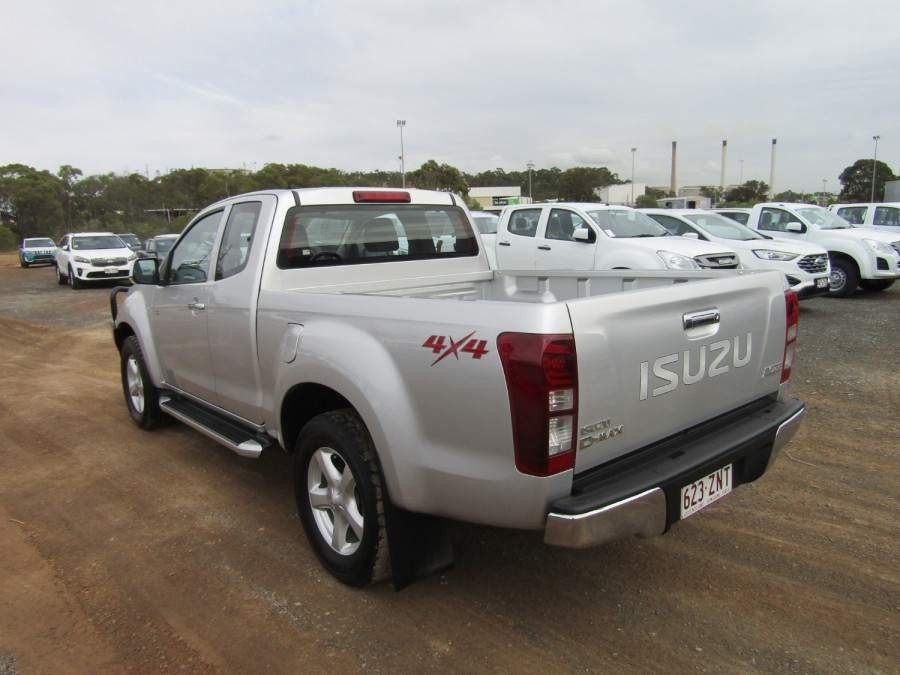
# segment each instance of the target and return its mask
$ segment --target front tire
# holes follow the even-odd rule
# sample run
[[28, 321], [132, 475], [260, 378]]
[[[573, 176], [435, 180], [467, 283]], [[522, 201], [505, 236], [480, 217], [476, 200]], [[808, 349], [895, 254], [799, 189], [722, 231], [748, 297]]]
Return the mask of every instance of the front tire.
[[58, 285], [66, 285], [67, 281], [67, 277], [62, 273], [58, 265], [54, 268], [56, 269], [56, 277]]
[[153, 385], [146, 366], [139, 341], [135, 336], [129, 336], [124, 342], [121, 351], [121, 374], [124, 396], [129, 413], [135, 423], [140, 427], [147, 430], [153, 429], [165, 423], [168, 419], [159, 406], [159, 396], [158, 391]]
[[294, 487], [301, 523], [316, 555], [324, 567], [339, 581], [352, 586], [363, 586], [387, 579], [389, 575], [389, 562], [384, 510], [385, 493], [373, 443], [362, 421], [350, 410], [341, 410], [318, 415], [304, 427], [298, 438], [294, 461]]
[[856, 265], [852, 260], [842, 257], [831, 259], [830, 292], [827, 294], [833, 297], [844, 298], [850, 297], [853, 294], [860, 282], [860, 274]]
[[77, 290], [83, 288], [84, 282], [76, 276], [74, 269], [70, 266], [68, 270], [69, 274], [68, 275], [69, 284], [73, 290]]

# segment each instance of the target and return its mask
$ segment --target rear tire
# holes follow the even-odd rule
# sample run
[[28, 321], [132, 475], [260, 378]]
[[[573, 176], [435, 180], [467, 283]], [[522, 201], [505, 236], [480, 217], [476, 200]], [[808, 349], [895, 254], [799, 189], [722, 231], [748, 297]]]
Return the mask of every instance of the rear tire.
[[146, 366], [139, 341], [135, 336], [129, 336], [124, 342], [121, 351], [121, 374], [124, 396], [129, 413], [135, 423], [143, 429], [150, 430], [160, 426], [169, 420], [159, 406], [159, 392], [153, 385]]
[[860, 274], [855, 262], [848, 258], [842, 257], [836, 257], [831, 260], [830, 290], [828, 294], [833, 297], [844, 298], [850, 297], [854, 293], [860, 282]]
[[385, 522], [383, 482], [373, 443], [362, 421], [350, 409], [323, 413], [311, 420], [303, 429], [298, 437], [294, 461], [294, 488], [300, 519], [307, 537], [319, 561], [336, 579], [350, 586], [363, 586], [388, 579], [390, 569]]
[[873, 292], [883, 291], [889, 288], [893, 285], [895, 280], [891, 279], [892, 280], [861, 280], [859, 284], [862, 289], [868, 291], [875, 291]]

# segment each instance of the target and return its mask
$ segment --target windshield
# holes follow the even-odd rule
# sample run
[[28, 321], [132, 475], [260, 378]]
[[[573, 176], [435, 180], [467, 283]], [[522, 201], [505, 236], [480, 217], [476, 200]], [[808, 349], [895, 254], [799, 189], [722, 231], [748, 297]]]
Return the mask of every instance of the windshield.
[[671, 236], [667, 230], [645, 214], [631, 209], [610, 209], [587, 211], [588, 215], [605, 231], [608, 236], [625, 238]]
[[698, 226], [710, 235], [717, 238], [742, 241], [767, 239], [748, 227], [721, 215], [709, 213], [684, 215], [684, 217]]
[[28, 248], [34, 248], [55, 247], [54, 243], [51, 239], [47, 238], [31, 238], [23, 240], [23, 247]]
[[92, 250], [115, 249], [127, 248], [118, 236], [114, 235], [87, 235], [85, 236], [77, 236], [72, 238], [72, 249], [77, 250]]
[[177, 239], [177, 237], [173, 237], [171, 238], [161, 238], [156, 240], [157, 251], [161, 253], [166, 253], [170, 250]]
[[795, 208], [795, 211], [810, 223], [818, 225], [822, 229], [846, 229], [851, 227], [850, 223], [845, 219], [826, 209], [818, 206], [810, 205]]

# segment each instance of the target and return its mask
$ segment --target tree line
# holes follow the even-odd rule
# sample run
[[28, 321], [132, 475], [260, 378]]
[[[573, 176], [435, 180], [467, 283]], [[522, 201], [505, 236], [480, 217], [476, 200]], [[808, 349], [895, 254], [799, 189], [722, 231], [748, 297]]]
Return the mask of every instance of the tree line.
[[[46, 236], [56, 239], [68, 231], [93, 230], [136, 233], [141, 239], [164, 232], [179, 232], [197, 210], [220, 199], [260, 189], [330, 186], [379, 186], [400, 187], [402, 179], [398, 171], [353, 172], [304, 165], [271, 163], [254, 172], [243, 170], [176, 169], [152, 179], [140, 173], [84, 176], [82, 170], [64, 164], [56, 174], [17, 163], [0, 167], [0, 249], [14, 248], [23, 237]], [[517, 186], [535, 201], [599, 201], [595, 190], [628, 182], [607, 168], [579, 167], [563, 170], [557, 168], [508, 171], [499, 168], [475, 174], [465, 173], [450, 165], [428, 160], [418, 169], [405, 173], [406, 186], [455, 192], [467, 198], [471, 187]], [[876, 201], [882, 200], [885, 182], [898, 179], [887, 164], [862, 158], [842, 172], [840, 202], [870, 201], [874, 169]], [[751, 180], [729, 190], [707, 185], [701, 192], [718, 204], [747, 205], [767, 200], [769, 188], [764, 182]], [[651, 188], [637, 200], [637, 206], [655, 206], [657, 199], [671, 195], [664, 190]], [[785, 192], [775, 196], [776, 201], [817, 201], [820, 195]]]

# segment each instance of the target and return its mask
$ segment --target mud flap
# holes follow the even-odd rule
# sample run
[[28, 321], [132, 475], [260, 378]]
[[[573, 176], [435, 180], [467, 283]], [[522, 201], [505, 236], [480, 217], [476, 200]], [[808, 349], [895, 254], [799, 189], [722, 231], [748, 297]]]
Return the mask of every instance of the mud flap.
[[395, 591], [399, 591], [415, 582], [452, 568], [454, 564], [454, 556], [450, 534], [450, 524], [447, 519], [439, 517], [414, 513], [395, 506], [385, 499], [385, 514], [388, 543], [392, 572], [392, 581]]

